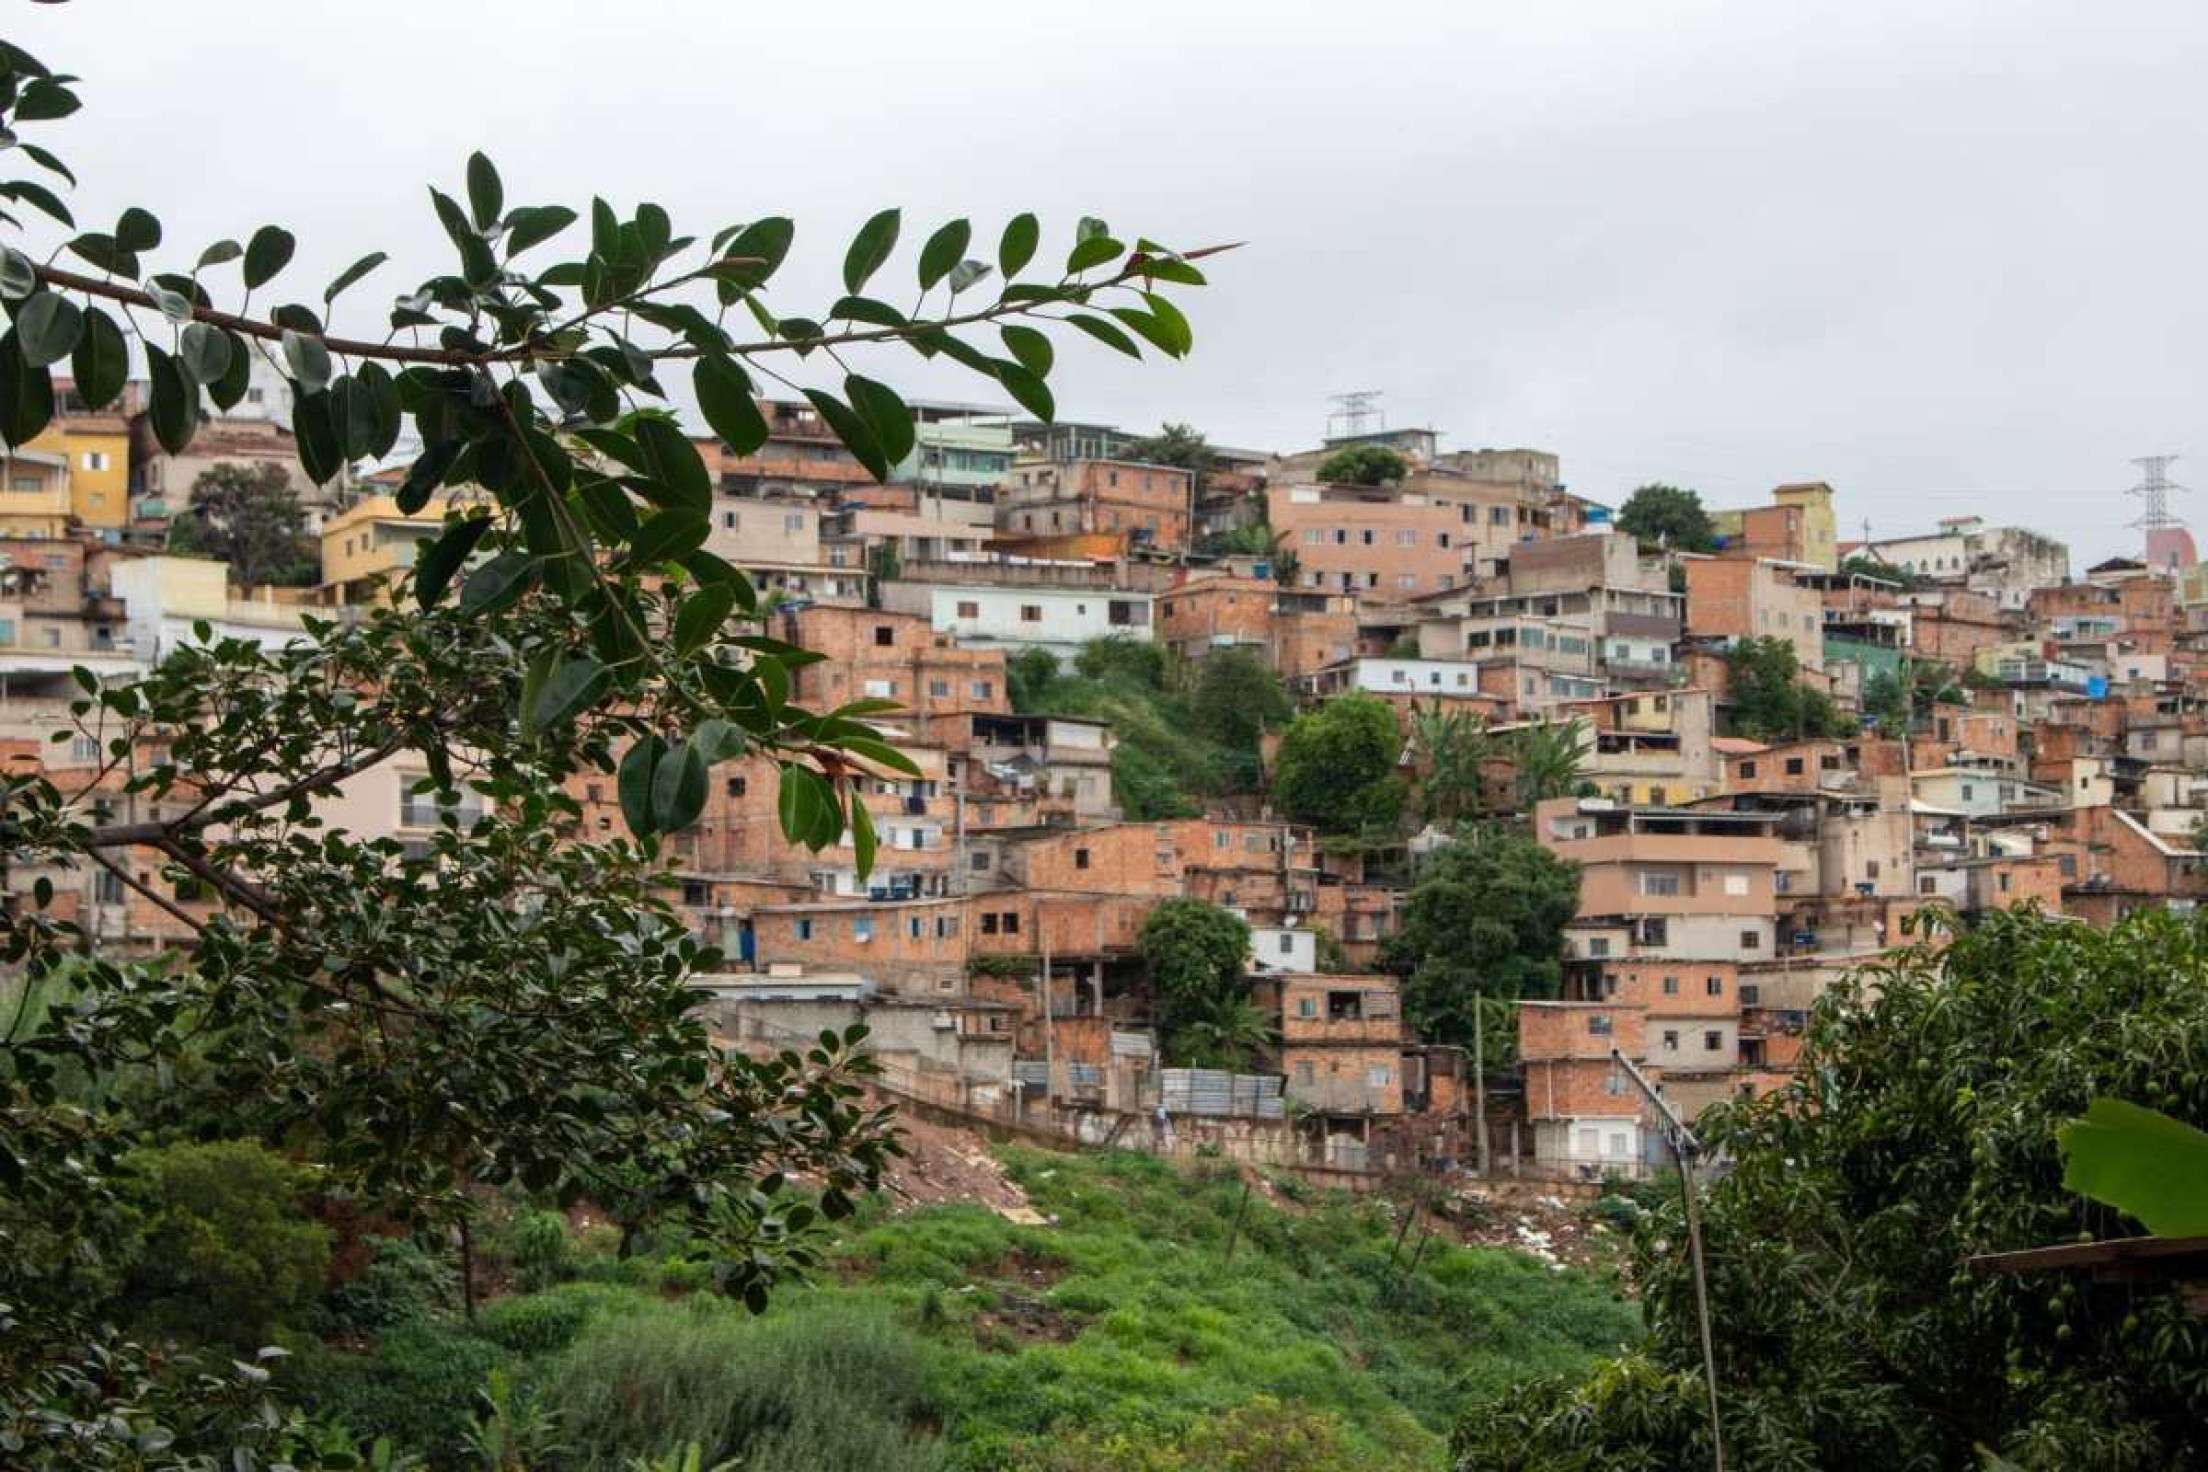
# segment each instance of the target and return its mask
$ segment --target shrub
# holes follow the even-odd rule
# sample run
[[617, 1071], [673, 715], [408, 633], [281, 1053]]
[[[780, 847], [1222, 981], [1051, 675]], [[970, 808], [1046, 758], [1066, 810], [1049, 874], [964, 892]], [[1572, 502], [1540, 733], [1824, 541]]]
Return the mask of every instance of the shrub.
[[566, 1348], [575, 1338], [591, 1314], [591, 1305], [587, 1299], [555, 1294], [539, 1294], [500, 1300], [481, 1311], [474, 1321], [475, 1332], [499, 1345], [522, 1354], [543, 1354]]
[[448, 1256], [407, 1237], [378, 1239], [373, 1256], [359, 1276], [332, 1289], [328, 1298], [329, 1313], [338, 1328], [372, 1331], [400, 1323], [426, 1318], [435, 1312], [455, 1307], [458, 1302], [458, 1272]]
[[549, 1287], [564, 1278], [568, 1267], [569, 1243], [565, 1219], [558, 1212], [532, 1211], [524, 1214], [514, 1223], [511, 1235], [512, 1260], [518, 1286], [525, 1292], [533, 1293]]
[[449, 1454], [461, 1446], [476, 1407], [475, 1395], [487, 1382], [490, 1371], [507, 1363], [510, 1353], [489, 1340], [435, 1320], [395, 1325], [371, 1356], [308, 1351], [288, 1362], [287, 1373], [314, 1411], [363, 1435], [387, 1436], [401, 1449], [429, 1455]]
[[545, 1383], [548, 1402], [561, 1408], [563, 1437], [582, 1468], [613, 1469], [673, 1445], [696, 1442], [709, 1462], [730, 1458], [778, 1472], [836, 1472], [861, 1467], [889, 1472], [925, 1472], [943, 1465], [940, 1446], [909, 1428], [928, 1413], [921, 1343], [880, 1311], [810, 1300], [800, 1314], [755, 1319], [708, 1299], [696, 1306], [663, 1305], [593, 1322], [551, 1369]]
[[126, 1299], [141, 1305], [148, 1319], [180, 1333], [249, 1349], [265, 1342], [280, 1319], [311, 1304], [321, 1292], [330, 1261], [331, 1233], [302, 1214], [299, 1205], [310, 1189], [311, 1177], [303, 1168], [255, 1144], [237, 1141], [208, 1144], [181, 1144], [138, 1152], [128, 1159], [146, 1218], [143, 1246], [125, 1286]]

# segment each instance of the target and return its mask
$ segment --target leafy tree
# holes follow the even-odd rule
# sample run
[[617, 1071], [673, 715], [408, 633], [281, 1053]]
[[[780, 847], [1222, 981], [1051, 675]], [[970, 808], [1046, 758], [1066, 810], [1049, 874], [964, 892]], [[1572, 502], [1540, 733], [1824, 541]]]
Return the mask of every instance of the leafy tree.
[[[773, 215], [708, 235], [680, 233], [663, 207], [589, 205], [587, 238], [549, 265], [528, 256], [586, 218], [564, 204], [511, 205], [490, 159], [468, 158], [461, 197], [431, 191], [452, 256], [346, 336], [337, 301], [386, 257], [370, 251], [304, 305], [274, 287], [297, 243], [280, 224], [164, 259], [161, 221], [133, 205], [107, 227], [0, 247], [0, 440], [21, 447], [53, 419], [52, 367], [64, 359], [88, 408], [114, 403], [135, 355], [147, 364], [149, 429], [171, 455], [244, 395], [250, 350], [281, 354], [293, 392], [293, 447], [310, 481], [391, 453], [407, 423], [424, 448], [396, 495], [410, 513], [445, 498], [445, 527], [417, 556], [404, 605], [271, 651], [231, 638], [185, 647], [142, 682], [87, 684], [71, 718], [99, 751], [125, 754], [84, 787], [19, 770], [0, 780], [0, 862], [22, 874], [104, 867], [188, 938], [155, 963], [96, 955], [44, 883], [0, 917], [0, 954], [35, 987], [72, 966], [74, 1000], [17, 1015], [0, 1044], [0, 1433], [11, 1462], [42, 1468], [313, 1464], [316, 1448], [257, 1367], [150, 1354], [122, 1337], [96, 1267], [128, 1236], [121, 1161], [173, 1125], [210, 1138], [282, 1140], [327, 1182], [406, 1222], [465, 1223], [479, 1182], [573, 1197], [617, 1193], [639, 1160], [666, 1166], [638, 1212], [676, 1223], [716, 1259], [716, 1281], [758, 1308], [775, 1276], [815, 1260], [814, 1220], [844, 1214], [890, 1150], [886, 1116], [858, 1103], [856, 1034], [769, 1061], [715, 1050], [693, 1010], [692, 978], [721, 959], [694, 941], [661, 892], [662, 837], [696, 821], [715, 764], [741, 751], [779, 758], [783, 834], [816, 850], [850, 839], [862, 874], [875, 852], [853, 762], [918, 771], [863, 720], [788, 705], [789, 672], [805, 655], [760, 636], [761, 599], [735, 567], [703, 550], [715, 492], [702, 455], [660, 404], [680, 371], [712, 434], [744, 454], [766, 442], [752, 374], [777, 357], [836, 363], [842, 381], [803, 392], [853, 458], [880, 480], [912, 450], [913, 414], [863, 354], [910, 351], [965, 366], [1045, 421], [1052, 417], [1050, 322], [1063, 319], [1118, 351], [1186, 355], [1192, 334], [1172, 292], [1204, 283], [1196, 259], [1083, 219], [1065, 257], [1032, 276], [1041, 226], [1023, 213], [975, 260], [969, 221], [944, 223], [918, 249], [910, 312], [866, 292], [897, 251], [902, 213], [874, 213], [842, 253], [839, 295], [811, 305], [775, 287], [795, 226]], [[484, 816], [448, 822], [418, 850], [329, 828], [317, 802], [377, 769], [404, 770], [419, 795], [453, 809], [472, 791]], [[14, 159], [74, 186], [67, 164], [32, 138], [79, 110], [75, 80], [0, 42], [0, 123]], [[569, 787], [586, 776], [614, 778], [632, 839], [592, 842]], [[45, 183], [5, 181], [11, 231], [33, 210], [76, 232], [71, 210]], [[985, 354], [971, 336], [991, 328], [1009, 356]], [[99, 1108], [60, 1097], [73, 1076]]]
[[1922, 585], [1922, 579], [1907, 569], [1873, 555], [1858, 553], [1841, 560], [1838, 570], [1841, 574], [1879, 579], [1899, 585], [1903, 591], [1913, 591]]
[[1200, 496], [1204, 491], [1208, 477], [1215, 464], [1215, 457], [1204, 435], [1189, 424], [1169, 422], [1162, 425], [1158, 434], [1135, 442], [1127, 452], [1128, 458], [1139, 462], [1183, 468], [1193, 472], [1195, 494]]
[[1717, 550], [1716, 530], [1696, 491], [1661, 483], [1650, 483], [1635, 490], [1618, 513], [1615, 525], [1644, 543], [1664, 546], [1676, 551], [1709, 553]]
[[[1474, 1039], [1473, 1009], [1484, 998], [1496, 1002], [1556, 996], [1561, 987], [1562, 928], [1578, 913], [1578, 866], [1561, 860], [1522, 831], [1489, 823], [1426, 856], [1418, 868], [1397, 930], [1383, 945], [1384, 968], [1402, 977], [1405, 1017], [1423, 1038], [1468, 1046]], [[1485, 1015], [1485, 1036], [1494, 1064], [1507, 1059], [1510, 1033], [1508, 1008], [1495, 1008]]]
[[1515, 770], [1518, 799], [1523, 809], [1545, 800], [1571, 795], [1584, 787], [1581, 771], [1587, 749], [1585, 722], [1577, 718], [1563, 723], [1545, 721], [1517, 728], [1511, 735], [1509, 753]]
[[1261, 785], [1260, 739], [1267, 730], [1287, 723], [1295, 712], [1285, 684], [1261, 656], [1247, 649], [1228, 649], [1210, 653], [1197, 664], [1188, 700], [1193, 732], [1218, 746], [1225, 769], [1221, 775], [1231, 791], [1256, 791]]
[[283, 466], [271, 463], [248, 466], [226, 462], [209, 467], [194, 480], [187, 510], [170, 525], [168, 549], [182, 554], [207, 557], [229, 563], [232, 580], [245, 585], [308, 586], [320, 580], [319, 544], [307, 533], [307, 518]]
[[1010, 657], [1006, 662], [1008, 699], [1014, 711], [1023, 714], [1046, 713], [1051, 691], [1061, 672], [1058, 661], [1052, 653], [1042, 648], [1027, 648]]
[[1113, 799], [1125, 819], [1138, 822], [1203, 816], [1203, 804], [1187, 790], [1171, 764], [1146, 743], [1123, 740], [1113, 749], [1111, 760]]
[[329, 1229], [305, 1218], [299, 1209], [312, 1191], [310, 1172], [245, 1140], [203, 1144], [180, 1144], [138, 1152], [124, 1161], [128, 1192], [147, 1216], [142, 1241], [124, 1291], [154, 1322], [192, 1337], [206, 1335], [248, 1352], [269, 1341], [271, 1329], [284, 1317], [319, 1297], [332, 1253]]
[[1803, 685], [1799, 678], [1799, 665], [1791, 642], [1775, 637], [1739, 639], [1727, 653], [1728, 682], [1732, 727], [1737, 734], [1756, 740], [1777, 741], [1845, 735], [1850, 728], [1826, 692]]
[[[2208, 1053], [2208, 925], [2148, 908], [2103, 931], [2026, 911], [1993, 913], [1940, 948], [1927, 942], [1836, 987], [1812, 1012], [1797, 1082], [1762, 1099], [1712, 1107], [1696, 1127], [1732, 1167], [1707, 1187], [1702, 1208], [1721, 1409], [1730, 1459], [1742, 1467], [1978, 1467], [1981, 1446], [2019, 1469], [2166, 1469], [2208, 1462], [2208, 1329], [2169, 1282], [2108, 1283], [2075, 1273], [1973, 1274], [1962, 1267], [1970, 1256], [2122, 1235], [2134, 1229], [2117, 1213], [2066, 1188], [2057, 1133], [2098, 1094], [2139, 1101], [2191, 1126], [2208, 1122], [2208, 1076], [2193, 1064]], [[1601, 1466], [1694, 1470], [1710, 1465], [1700, 1351], [1677, 1199], [1655, 1212], [1637, 1241], [1649, 1343], [1576, 1383], [1547, 1382], [1458, 1427], [1460, 1472], [1563, 1472]]]
[[1206, 1011], [1181, 1025], [1169, 1038], [1171, 1053], [1182, 1066], [1242, 1071], [1250, 1069], [1278, 1040], [1271, 1013], [1246, 996], [1219, 999]]
[[[1200, 900], [1171, 897], [1154, 908], [1146, 918], [1136, 943], [1149, 979], [1156, 1017], [1170, 1052], [1179, 1057], [1192, 1044], [1215, 1043], [1237, 1026], [1233, 1007], [1248, 998], [1244, 969], [1250, 948], [1249, 925], [1229, 911]], [[1201, 1025], [1206, 1031], [1184, 1039], [1184, 1034]]]
[[1380, 445], [1355, 445], [1335, 452], [1320, 463], [1315, 473], [1318, 480], [1322, 483], [1367, 486], [1380, 486], [1402, 481], [1410, 472], [1409, 463], [1395, 450]]
[[1396, 771], [1402, 746], [1392, 706], [1379, 699], [1362, 695], [1333, 698], [1289, 724], [1277, 756], [1271, 791], [1275, 803], [1291, 820], [1310, 824], [1332, 834], [1351, 834], [1393, 829], [1401, 820], [1406, 786]]
[[1256, 557], [1277, 557], [1281, 550], [1281, 538], [1266, 521], [1256, 521], [1204, 538], [1199, 550], [1214, 556], [1241, 555]]
[[1864, 717], [1875, 718], [1879, 732], [1886, 734], [1903, 734], [1908, 724], [1908, 700], [1899, 677], [1890, 672], [1880, 671], [1864, 682], [1860, 702]]
[[1469, 711], [1446, 709], [1438, 699], [1412, 711], [1409, 745], [1417, 763], [1419, 811], [1425, 822], [1447, 826], [1485, 813], [1484, 764], [1502, 755], [1501, 744], [1489, 732], [1483, 718]]

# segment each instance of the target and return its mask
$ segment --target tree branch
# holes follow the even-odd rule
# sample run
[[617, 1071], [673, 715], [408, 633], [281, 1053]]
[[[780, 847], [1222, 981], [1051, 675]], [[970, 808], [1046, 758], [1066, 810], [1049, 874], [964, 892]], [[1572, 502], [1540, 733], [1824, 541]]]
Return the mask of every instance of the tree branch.
[[169, 899], [138, 880], [121, 865], [96, 849], [86, 849], [87, 856], [116, 877], [122, 883], [186, 926], [196, 934], [204, 935], [205, 926]]
[[83, 842], [88, 849], [145, 845], [160, 848], [177, 835], [256, 813], [330, 788], [390, 758], [407, 745], [405, 738], [396, 736], [349, 759], [330, 764], [270, 792], [213, 808], [196, 809], [175, 820], [111, 825], [93, 830]]

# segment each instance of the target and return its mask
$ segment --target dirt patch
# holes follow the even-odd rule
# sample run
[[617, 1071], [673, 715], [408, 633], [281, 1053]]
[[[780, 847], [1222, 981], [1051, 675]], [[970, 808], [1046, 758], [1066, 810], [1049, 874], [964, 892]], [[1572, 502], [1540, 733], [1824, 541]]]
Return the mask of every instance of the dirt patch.
[[1629, 1244], [1626, 1235], [1591, 1219], [1584, 1206], [1561, 1197], [1520, 1190], [1494, 1194], [1469, 1185], [1440, 1200], [1433, 1213], [1438, 1227], [1465, 1244], [1507, 1248], [1526, 1253], [1562, 1272], [1567, 1266], [1595, 1272], [1621, 1267]]
[[893, 1160], [885, 1174], [885, 1188], [897, 1202], [899, 1211], [940, 1203], [973, 1202], [1007, 1216], [1026, 1213], [1015, 1220], [1033, 1220], [1026, 1192], [1015, 1182], [974, 1133], [924, 1120], [911, 1113], [900, 1113], [897, 1123], [906, 1156]]
[[1071, 1272], [1071, 1266], [1062, 1259], [1021, 1246], [976, 1272], [976, 1276], [987, 1280], [1014, 1284], [1027, 1289], [1046, 1289], [1063, 1280]]
[[1070, 1343], [1078, 1336], [1086, 1320], [1058, 1309], [1039, 1298], [1019, 1293], [1001, 1293], [995, 1306], [974, 1315], [973, 1329], [977, 1343], [985, 1350], [1008, 1352], [1035, 1343]]

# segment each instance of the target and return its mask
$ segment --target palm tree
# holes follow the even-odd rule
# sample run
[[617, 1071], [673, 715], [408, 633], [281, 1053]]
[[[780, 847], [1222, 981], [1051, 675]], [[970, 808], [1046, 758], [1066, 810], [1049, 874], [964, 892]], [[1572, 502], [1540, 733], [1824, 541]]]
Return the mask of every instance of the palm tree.
[[1472, 712], [1445, 710], [1438, 698], [1425, 707], [1413, 706], [1407, 757], [1424, 768], [1420, 783], [1421, 814], [1428, 822], [1446, 825], [1483, 815], [1486, 809], [1482, 765], [1501, 754], [1483, 718]]
[[1175, 1050], [1188, 1066], [1241, 1070], [1272, 1047], [1277, 1037], [1272, 1015], [1244, 995], [1220, 997], [1203, 1017], [1184, 1026], [1174, 1040]]
[[1544, 800], [1572, 794], [1579, 786], [1583, 755], [1582, 720], [1576, 718], [1562, 725], [1546, 722], [1523, 727], [1513, 733], [1512, 754], [1517, 770], [1518, 797], [1525, 808]]

